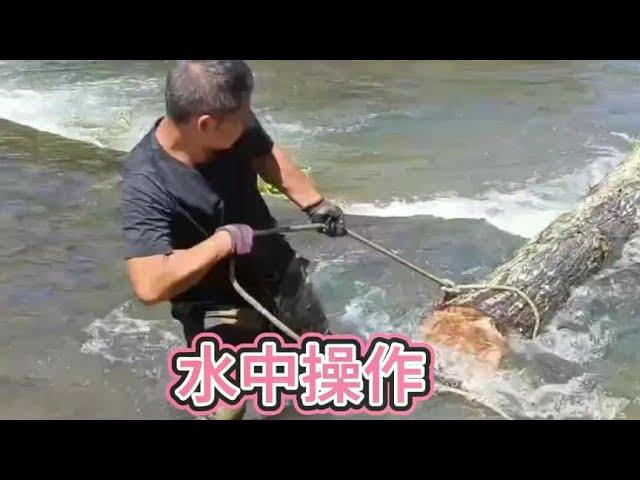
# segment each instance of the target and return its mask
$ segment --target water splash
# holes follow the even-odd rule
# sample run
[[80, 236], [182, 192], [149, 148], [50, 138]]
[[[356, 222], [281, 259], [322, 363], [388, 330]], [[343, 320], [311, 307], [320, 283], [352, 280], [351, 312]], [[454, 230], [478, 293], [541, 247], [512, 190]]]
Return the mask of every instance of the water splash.
[[503, 231], [526, 238], [532, 238], [539, 233], [561, 214], [571, 209], [575, 203], [581, 199], [591, 186], [596, 184], [622, 161], [624, 153], [612, 147], [598, 148], [599, 154], [588, 166], [556, 179], [540, 184], [532, 182], [523, 188], [509, 192], [502, 192], [492, 189], [475, 198], [470, 198], [453, 194], [441, 194], [427, 200], [415, 199], [396, 199], [390, 202], [362, 203], [353, 203], [344, 207], [349, 214], [384, 217], [405, 217], [428, 215], [448, 219], [458, 218], [483, 219]]
[[181, 340], [175, 331], [171, 331], [166, 321], [160, 320], [146, 320], [132, 317], [131, 313], [133, 305], [133, 301], [128, 301], [115, 308], [103, 318], [95, 319], [85, 330], [89, 337], [81, 347], [81, 352], [88, 354], [101, 356], [112, 363], [120, 363], [132, 365], [146, 377], [158, 378], [163, 367], [167, 352], [174, 347], [181, 346]]

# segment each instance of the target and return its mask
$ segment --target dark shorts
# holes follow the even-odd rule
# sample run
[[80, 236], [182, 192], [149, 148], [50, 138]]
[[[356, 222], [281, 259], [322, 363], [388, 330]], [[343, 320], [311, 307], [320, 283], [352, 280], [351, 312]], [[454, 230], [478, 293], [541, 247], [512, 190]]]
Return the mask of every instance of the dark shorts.
[[[328, 333], [329, 328], [328, 320], [308, 275], [309, 261], [303, 257], [295, 255], [278, 281], [264, 286], [264, 292], [259, 299], [260, 303], [286, 325], [299, 335], [307, 332]], [[288, 336], [246, 303], [239, 303], [235, 305], [218, 306], [222, 309], [234, 307], [244, 310], [237, 321], [226, 319], [211, 319], [211, 312], [217, 309], [215, 305], [191, 306], [177, 314], [179, 310], [174, 307], [174, 316], [182, 323], [186, 343], [190, 346], [195, 336], [203, 332], [212, 332], [218, 334], [224, 342], [233, 345], [252, 341], [260, 334], [266, 332], [276, 332], [288, 340]], [[248, 316], [246, 310], [250, 310]]]

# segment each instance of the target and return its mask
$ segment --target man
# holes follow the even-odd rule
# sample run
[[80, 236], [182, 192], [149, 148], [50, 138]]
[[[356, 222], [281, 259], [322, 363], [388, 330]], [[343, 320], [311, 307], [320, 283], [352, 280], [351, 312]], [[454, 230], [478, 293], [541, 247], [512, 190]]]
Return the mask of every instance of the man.
[[[190, 346], [195, 336], [204, 331], [217, 332], [226, 343], [236, 344], [253, 340], [261, 332], [276, 329], [263, 317], [250, 309], [229, 282], [229, 259], [235, 256], [237, 281], [255, 298], [298, 334], [310, 331], [328, 333], [327, 319], [307, 277], [308, 261], [296, 253], [283, 236], [253, 237], [253, 230], [277, 226], [257, 188], [257, 175], [276, 187], [309, 216], [310, 222], [326, 224], [323, 232], [332, 237], [345, 234], [343, 211], [323, 198], [308, 178], [271, 139], [251, 111], [252, 73], [245, 61], [204, 61], [181, 61], [167, 76], [165, 96], [166, 112], [125, 158], [123, 173], [122, 208], [123, 233], [129, 278], [136, 296], [148, 306], [169, 300], [173, 317], [182, 323], [186, 343]], [[209, 327], [205, 323], [207, 312], [231, 309], [231, 315], [218, 314], [226, 320]]]

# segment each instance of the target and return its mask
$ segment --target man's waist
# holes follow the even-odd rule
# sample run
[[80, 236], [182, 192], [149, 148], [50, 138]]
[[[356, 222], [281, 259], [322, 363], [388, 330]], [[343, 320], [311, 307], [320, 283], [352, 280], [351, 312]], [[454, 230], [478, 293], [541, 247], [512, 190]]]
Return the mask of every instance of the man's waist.
[[[223, 305], [237, 306], [245, 303], [233, 286], [227, 272], [216, 271], [211, 272], [195, 285], [186, 291], [178, 295], [171, 300], [172, 305], [208, 306], [209, 307]], [[262, 276], [252, 275], [240, 270], [237, 274], [237, 280], [243, 288], [254, 295], [262, 297], [270, 292], [277, 281], [276, 275], [268, 276]]]

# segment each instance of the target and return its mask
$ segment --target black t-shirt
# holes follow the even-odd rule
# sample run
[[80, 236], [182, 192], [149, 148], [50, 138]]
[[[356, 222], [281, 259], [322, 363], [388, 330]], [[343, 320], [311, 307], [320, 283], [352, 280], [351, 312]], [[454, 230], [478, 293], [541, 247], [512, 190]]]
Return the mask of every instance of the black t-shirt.
[[[169, 155], [158, 142], [155, 133], [159, 120], [124, 159], [122, 194], [122, 228], [126, 258], [139, 257], [170, 253], [175, 249], [187, 249], [203, 241], [219, 227], [231, 223], [245, 223], [256, 229], [273, 228], [276, 223], [257, 188], [257, 174], [251, 164], [252, 158], [270, 153], [273, 143], [257, 120], [243, 135], [230, 150], [218, 154], [214, 160], [197, 168], [189, 167]], [[263, 297], [265, 285], [276, 282], [295, 253], [282, 236], [256, 237], [252, 253], [236, 259], [237, 278], [244, 288], [258, 297]], [[207, 302], [223, 305], [235, 305], [243, 303], [230, 284], [228, 260], [213, 267], [206, 277], [196, 285], [172, 300], [173, 304]]]

